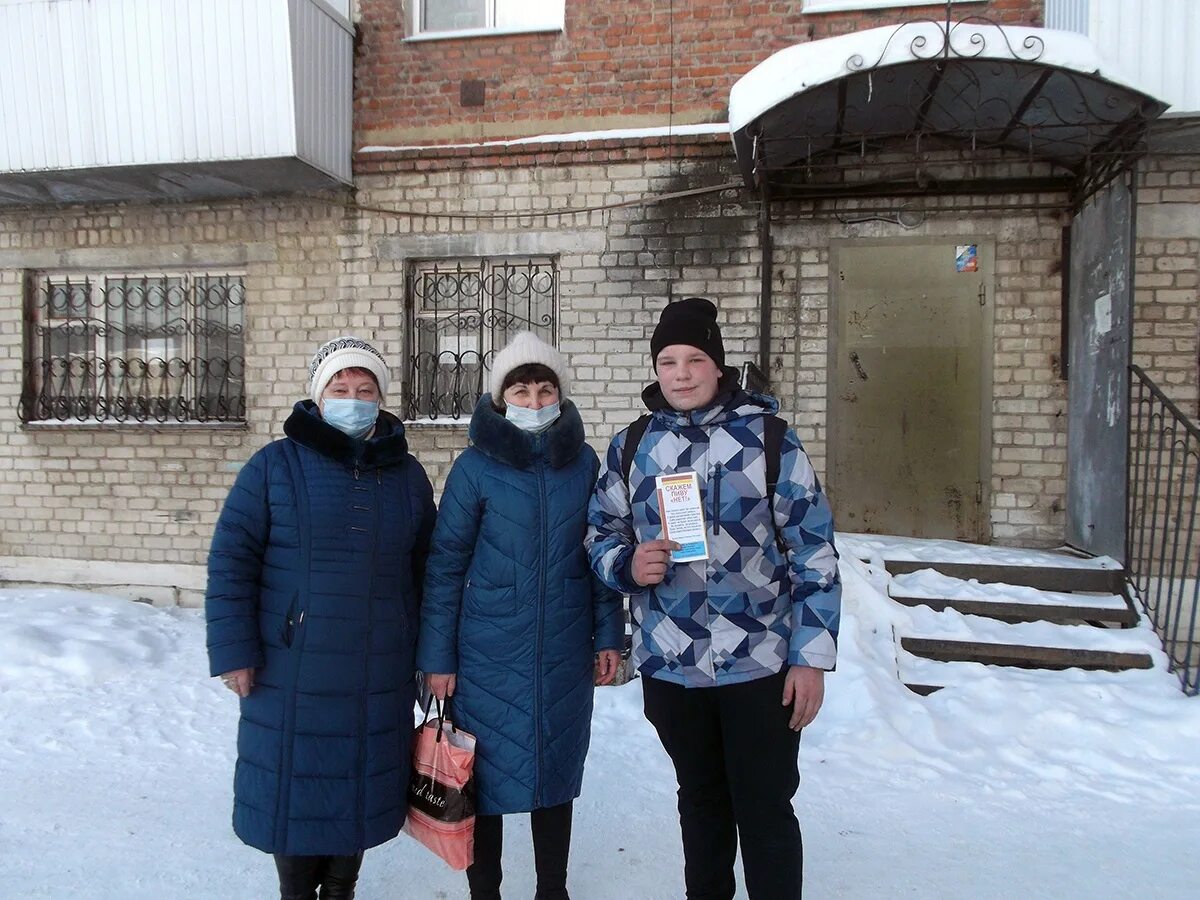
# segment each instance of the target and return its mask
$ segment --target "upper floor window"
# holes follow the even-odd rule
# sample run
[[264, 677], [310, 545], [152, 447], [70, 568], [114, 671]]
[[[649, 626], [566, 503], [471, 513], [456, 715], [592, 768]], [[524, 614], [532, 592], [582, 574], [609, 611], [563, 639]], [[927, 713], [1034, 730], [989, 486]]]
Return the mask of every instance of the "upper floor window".
[[416, 37], [457, 36], [528, 31], [562, 30], [565, 19], [565, 0], [414, 0], [412, 7], [413, 19], [409, 34]]
[[20, 408], [21, 421], [178, 422], [244, 421], [245, 415], [244, 352], [245, 282], [240, 274], [197, 272], [147, 274], [37, 274], [28, 278], [26, 296], [25, 370]]
[[546, 258], [477, 258], [413, 263], [409, 273], [405, 417], [411, 420], [468, 420], [484, 390], [484, 381], [494, 355], [518, 332], [529, 329], [551, 344], [557, 341], [558, 271], [554, 260]]

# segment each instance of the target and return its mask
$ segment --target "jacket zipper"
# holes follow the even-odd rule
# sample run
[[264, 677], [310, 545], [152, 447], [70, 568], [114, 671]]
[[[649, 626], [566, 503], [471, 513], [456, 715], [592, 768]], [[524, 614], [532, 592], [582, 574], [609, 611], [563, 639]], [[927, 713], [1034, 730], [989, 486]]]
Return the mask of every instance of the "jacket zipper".
[[[357, 827], [360, 847], [365, 845], [365, 816], [368, 726], [368, 700], [370, 692], [369, 678], [370, 668], [370, 644], [373, 627], [373, 599], [374, 579], [379, 533], [379, 513], [381, 502], [380, 492], [376, 490], [372, 505], [374, 530], [371, 536], [371, 559], [367, 569], [366, 608], [366, 638], [363, 659], [363, 678], [360, 709], [359, 774], [358, 790]], [[354, 479], [358, 479], [359, 471], [356, 465]], [[379, 484], [383, 484], [380, 475]]]
[[716, 463], [712, 472], [713, 487], [713, 528], [714, 534], [720, 534], [720, 516], [721, 512], [720, 497], [721, 471], [722, 467], [720, 463]]
[[[709, 593], [710, 578], [713, 565], [710, 547], [710, 558], [704, 562], [705, 568], [704, 586], [705, 600], [705, 627], [711, 635], [714, 616]], [[719, 464], [713, 466], [711, 479], [711, 494], [713, 501], [713, 535], [719, 534], [718, 500], [719, 488]], [[702, 659], [707, 662], [710, 676], [715, 680], [715, 666], [712, 646], [710, 640], [709, 647]], [[705, 429], [704, 436], [706, 444], [705, 453], [712, 453], [711, 435]], [[702, 661], [697, 660], [697, 665]]]
[[546, 546], [549, 538], [548, 534], [546, 506], [545, 462], [538, 461], [540, 542], [539, 547], [539, 590], [537, 598], [537, 632], [535, 662], [535, 695], [534, 699], [535, 735], [535, 778], [534, 789], [535, 805], [541, 805], [542, 735], [541, 709], [542, 705], [542, 689], [541, 668], [546, 592]]

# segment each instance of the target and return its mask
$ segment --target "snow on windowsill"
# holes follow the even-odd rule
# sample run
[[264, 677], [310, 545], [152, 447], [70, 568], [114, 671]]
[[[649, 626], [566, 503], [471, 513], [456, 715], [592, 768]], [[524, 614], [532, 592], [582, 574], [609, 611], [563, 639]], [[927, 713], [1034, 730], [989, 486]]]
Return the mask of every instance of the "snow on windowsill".
[[419, 33], [405, 37], [403, 42], [408, 43], [438, 41], [487, 37], [497, 37], [526, 34], [561, 33], [565, 30], [563, 24], [551, 25], [547, 24], [538, 26], [519, 26], [500, 28], [480, 28]]
[[401, 421], [405, 428], [430, 426], [433, 427], [445, 428], [456, 427], [467, 428], [470, 423], [470, 416], [454, 418], [442, 416], [444, 417], [409, 419]]
[[[832, 12], [857, 11], [899, 7], [922, 6], [945, 6], [945, 0], [804, 0], [802, 14], [820, 14]], [[955, 6], [972, 3], [983, 3], [987, 0], [952, 0]]]
[[207, 422], [149, 421], [106, 419], [104, 420], [39, 420], [25, 423], [21, 426], [23, 430], [58, 430], [63, 429], [104, 430], [120, 428], [143, 429], [198, 430], [215, 430], [246, 431], [251, 426], [245, 421]]

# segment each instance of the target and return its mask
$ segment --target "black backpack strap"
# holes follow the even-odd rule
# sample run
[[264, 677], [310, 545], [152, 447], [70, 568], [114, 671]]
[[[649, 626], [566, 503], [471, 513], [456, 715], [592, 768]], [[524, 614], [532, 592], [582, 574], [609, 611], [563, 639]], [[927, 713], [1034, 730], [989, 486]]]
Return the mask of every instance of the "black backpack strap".
[[764, 450], [766, 461], [766, 487], [768, 497], [773, 501], [780, 475], [782, 450], [784, 439], [788, 426], [785, 420], [777, 416], [772, 415], [765, 418], [764, 427]]
[[[786, 420], [773, 415], [765, 417], [763, 442], [766, 468], [766, 495], [773, 518], [775, 496], [780, 475], [783, 443], [788, 426]], [[781, 554], [786, 558], [786, 545], [776, 528], [775, 541]]]
[[622, 450], [621, 464], [623, 481], [629, 488], [629, 481], [635, 454], [642, 438], [650, 422], [651, 416], [647, 414], [640, 417], [628, 427], [624, 444]]

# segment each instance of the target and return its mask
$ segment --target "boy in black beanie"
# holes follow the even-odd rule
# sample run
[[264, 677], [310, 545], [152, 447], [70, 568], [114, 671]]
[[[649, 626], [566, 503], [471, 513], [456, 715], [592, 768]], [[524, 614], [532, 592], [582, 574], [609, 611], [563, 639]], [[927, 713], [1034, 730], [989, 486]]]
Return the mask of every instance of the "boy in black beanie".
[[[834, 668], [841, 593], [831, 511], [798, 438], [777, 415], [776, 400], [741, 390], [736, 371], [728, 367], [714, 303], [695, 296], [666, 306], [650, 340], [656, 381], [642, 392], [650, 412], [612, 439], [589, 509], [588, 551], [594, 573], [611, 588], [630, 594], [634, 632], [633, 662], [643, 676], [644, 707], [676, 769], [687, 897], [732, 900], [735, 893], [734, 862], [740, 844], [750, 900], [797, 900], [802, 894], [802, 843], [791, 800], [797, 788], [800, 730], [815, 718], [823, 700], [823, 671]], [[704, 523], [703, 559], [679, 553], [680, 545], [665, 539], [659, 500], [662, 477], [695, 473]]]

